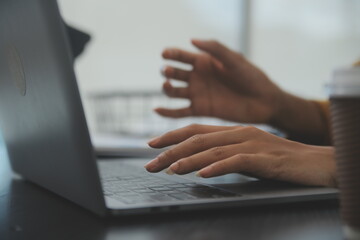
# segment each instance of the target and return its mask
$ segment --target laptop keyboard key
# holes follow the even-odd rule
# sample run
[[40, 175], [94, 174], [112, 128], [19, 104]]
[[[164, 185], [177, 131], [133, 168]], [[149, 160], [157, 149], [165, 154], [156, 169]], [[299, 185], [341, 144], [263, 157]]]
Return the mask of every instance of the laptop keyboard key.
[[207, 188], [209, 187], [204, 185], [193, 183], [192, 183], [183, 184], [187, 187], [196, 188]]
[[161, 193], [169, 195], [172, 194], [182, 193], [183, 192], [176, 190], [178, 189], [171, 189], [173, 190], [161, 191]]
[[155, 191], [161, 191], [159, 192], [163, 191], [167, 191], [171, 190], [171, 188], [165, 187], [152, 187], [154, 188], [149, 188]]
[[146, 189], [137, 189], [133, 190], [134, 192], [139, 193], [153, 193], [154, 191], [150, 189], [144, 188]]
[[172, 197], [165, 194], [150, 194], [146, 196], [151, 197], [149, 198], [153, 199], [157, 201], [171, 201], [175, 199], [175, 198]]
[[167, 186], [167, 187], [176, 189], [181, 188], [187, 188], [189, 187], [183, 184], [170, 184], [165, 186]]
[[173, 194], [169, 194], [169, 196], [173, 197], [179, 200], [186, 200], [197, 199], [196, 197], [185, 193], [171, 193]]
[[207, 187], [205, 188], [200, 188], [184, 189], [184, 192], [196, 197], [203, 198], [210, 198], [227, 197], [233, 197], [237, 196], [237, 194], [229, 192], [214, 188]]
[[[185, 183], [181, 182], [169, 181], [166, 179], [142, 172], [135, 172], [130, 174], [122, 169], [111, 169], [108, 171], [114, 171], [114, 174], [107, 174], [105, 178], [102, 178], [104, 188], [104, 194], [124, 203], [129, 204], [152, 202], [160, 202], [169, 201], [188, 200], [209, 198], [228, 197], [238, 196], [236, 194], [208, 186], [199, 184], [192, 182]], [[126, 176], [116, 176], [120, 172]]]

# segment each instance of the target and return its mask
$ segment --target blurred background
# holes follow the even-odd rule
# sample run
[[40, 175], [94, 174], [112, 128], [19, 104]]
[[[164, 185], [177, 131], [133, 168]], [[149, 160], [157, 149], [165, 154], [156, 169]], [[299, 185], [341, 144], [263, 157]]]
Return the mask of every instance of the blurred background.
[[233, 124], [214, 119], [204, 118], [190, 118], [175, 120], [164, 119], [153, 113], [152, 108], [160, 106], [178, 107], [188, 104], [185, 100], [168, 100], [161, 92], [161, 86], [164, 80], [160, 74], [160, 68], [165, 64], [160, 55], [163, 48], [174, 46], [189, 50], [196, 51], [190, 44], [190, 38], [217, 39], [235, 50], [243, 53], [270, 76], [272, 80], [288, 91], [303, 97], [322, 99], [326, 97], [325, 85], [330, 78], [333, 69], [351, 64], [360, 57], [360, 1], [356, 0], [228, 0], [147, 0], [59, 0], [62, 15], [68, 24], [91, 35], [91, 40], [84, 52], [76, 61], [75, 68], [91, 132], [94, 135], [110, 134], [115, 135], [150, 136], [195, 122], [211, 124]]

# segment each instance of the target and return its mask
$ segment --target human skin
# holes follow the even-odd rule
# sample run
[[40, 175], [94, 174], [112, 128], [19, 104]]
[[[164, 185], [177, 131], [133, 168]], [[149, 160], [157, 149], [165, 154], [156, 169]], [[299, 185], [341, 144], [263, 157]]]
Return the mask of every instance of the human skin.
[[[185, 70], [170, 66], [166, 66], [163, 71], [163, 75], [167, 78], [163, 85], [163, 90], [169, 97], [190, 99], [190, 106], [180, 109], [155, 108], [156, 113], [166, 117], [177, 118], [191, 116], [209, 116], [242, 123], [262, 123], [269, 124], [285, 132], [290, 136], [296, 139], [307, 139], [313, 143], [320, 144], [329, 129], [324, 123], [318, 107], [311, 101], [297, 97], [284, 91], [271, 81], [268, 76], [239, 53], [232, 51], [217, 41], [208, 41], [192, 40], [192, 44], [203, 52], [194, 53], [175, 48], [165, 49], [162, 54], [164, 59], [186, 63], [192, 66], [192, 70]], [[174, 87], [169, 79], [186, 82], [187, 87]]]
[[[237, 122], [256, 123], [265, 123], [279, 128], [291, 136], [320, 142], [328, 130], [324, 123], [318, 108], [310, 101], [292, 95], [284, 91], [271, 81], [268, 76], [238, 53], [231, 50], [216, 41], [208, 41], [192, 40], [193, 45], [200, 49], [202, 53], [193, 53], [174, 48], [165, 49], [162, 55], [164, 59], [176, 61], [192, 65], [192, 70], [185, 70], [166, 65], [162, 73], [167, 79], [163, 85], [163, 90], [169, 97], [190, 99], [190, 106], [180, 109], [156, 108], [156, 112], [165, 117], [179, 118], [189, 116], [209, 116]], [[199, 177], [209, 177], [238, 172], [262, 178], [267, 178], [308, 185], [329, 186], [336, 187], [334, 152], [333, 147], [321, 147], [297, 142], [275, 136], [252, 127], [231, 127], [192, 125], [185, 128], [174, 130], [150, 141], [149, 145], [155, 148], [172, 147], [147, 164], [145, 168], [150, 172], [156, 172], [166, 169], [169, 174], [185, 174], [196, 170]], [[186, 82], [187, 87], [174, 87], [169, 79]]]
[[230, 173], [242, 173], [261, 178], [265, 178], [291, 182], [300, 184], [335, 187], [336, 185], [334, 151], [333, 147], [314, 146], [301, 143], [278, 137], [274, 135], [253, 127], [233, 127], [198, 125], [194, 124], [183, 128], [171, 131], [150, 141], [149, 145], [154, 148], [159, 148], [174, 145], [171, 149], [165, 151], [145, 166], [149, 172], [158, 172], [167, 168], [167, 174], [186, 174], [197, 170], [197, 176], [205, 178], [213, 177]]

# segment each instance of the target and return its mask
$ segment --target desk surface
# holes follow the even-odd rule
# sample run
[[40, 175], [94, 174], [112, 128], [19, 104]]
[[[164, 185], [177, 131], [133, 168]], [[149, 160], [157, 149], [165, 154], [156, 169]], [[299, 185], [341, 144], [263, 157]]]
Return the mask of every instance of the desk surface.
[[239, 208], [217, 211], [206, 211], [175, 214], [167, 214], [148, 216], [127, 217], [115, 219], [101, 219], [78, 206], [26, 181], [12, 177], [7, 162], [0, 158], [0, 240], [15, 239], [77, 240], [84, 239], [88, 240], [117, 239], [135, 240], [150, 239], [158, 240], [173, 239], [190, 240], [239, 239], [296, 240], [300, 239], [313, 240], [334, 240], [342, 239], [341, 226], [338, 210], [338, 203], [329, 201], [270, 206]]

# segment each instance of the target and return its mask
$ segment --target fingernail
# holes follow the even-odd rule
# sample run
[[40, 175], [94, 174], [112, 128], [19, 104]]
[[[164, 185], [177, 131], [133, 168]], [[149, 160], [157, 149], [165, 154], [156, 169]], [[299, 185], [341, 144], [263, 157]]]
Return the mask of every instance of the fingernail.
[[203, 169], [202, 169], [196, 173], [197, 178], [198, 177], [205, 178], [209, 177], [209, 173], [211, 170], [210, 168], [212, 167], [207, 167]]
[[156, 157], [155, 159], [151, 161], [144, 166], [147, 170], [151, 172], [155, 170], [156, 170], [158, 162], [158, 160]]
[[162, 76], [167, 77], [165, 75], [165, 71], [167, 67], [168, 66], [162, 66], [160, 70], [162, 75]]
[[167, 174], [172, 175], [176, 173], [178, 171], [179, 165], [178, 163], [173, 163], [166, 171]]
[[169, 168], [164, 172], [169, 175], [174, 175], [175, 173]]
[[153, 138], [148, 141], [148, 145], [152, 145], [157, 143], [160, 139], [160, 137], [155, 137]]
[[172, 49], [166, 49], [166, 53], [167, 57], [172, 57], [174, 52], [174, 50]]
[[170, 80], [171, 79], [166, 79], [165, 82], [167, 88], [172, 88], [172, 86]]
[[192, 39], [191, 41], [196, 44], [197, 43], [201, 43], [205, 41], [198, 39]]

